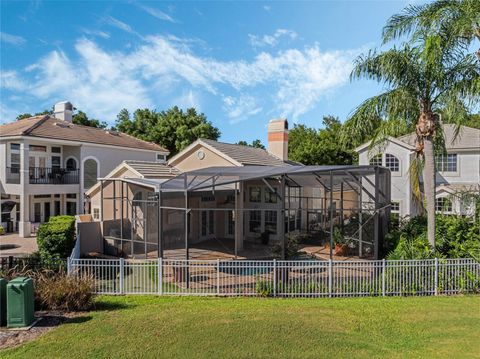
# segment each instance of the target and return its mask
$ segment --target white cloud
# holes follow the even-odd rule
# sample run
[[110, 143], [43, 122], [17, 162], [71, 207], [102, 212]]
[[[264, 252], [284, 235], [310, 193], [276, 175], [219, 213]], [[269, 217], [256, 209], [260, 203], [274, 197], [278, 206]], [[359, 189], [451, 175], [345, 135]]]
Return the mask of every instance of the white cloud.
[[26, 86], [25, 82], [20, 79], [19, 79], [18, 75], [16, 71], [4, 71], [0, 72], [0, 88], [6, 89], [9, 90], [22, 91]]
[[126, 23], [111, 16], [104, 17], [104, 21], [108, 24], [128, 33], [130, 33], [138, 36], [141, 37], [141, 35], [137, 32], [129, 25]]
[[3, 42], [18, 46], [24, 45], [23, 44], [27, 41], [23, 37], [10, 34], [4, 32], [0, 32], [0, 41]]
[[139, 4], [138, 6], [143, 10], [152, 16], [156, 18], [164, 21], [168, 21], [174, 23], [176, 22], [176, 20], [166, 13], [158, 9], [151, 7]]
[[247, 95], [241, 95], [237, 98], [229, 96], [224, 97], [223, 100], [224, 105], [223, 108], [227, 115], [230, 119], [230, 123], [237, 123], [247, 119], [249, 117], [257, 114], [262, 111], [262, 107], [258, 106], [254, 97]]
[[110, 38], [110, 34], [104, 31], [87, 29], [86, 28], [82, 28], [81, 31], [86, 34], [88, 35], [101, 37], [105, 39], [109, 39]]
[[[277, 116], [283, 116], [295, 119], [315, 107], [322, 97], [346, 83], [352, 66], [352, 60], [360, 50], [342, 51], [323, 51], [316, 45], [302, 49], [291, 49], [283, 51], [262, 52], [250, 60], [225, 61], [196, 54], [192, 48], [194, 42], [169, 37], [154, 36], [145, 39], [139, 47], [117, 51], [107, 51], [99, 47], [94, 41], [85, 39], [78, 40], [75, 47], [79, 57], [74, 61], [60, 51], [53, 51], [26, 69], [24, 74], [28, 79], [21, 80], [18, 73], [2, 73], [2, 85], [13, 92], [22, 90], [24, 96], [29, 96], [53, 103], [59, 99], [67, 99], [92, 116], [106, 120], [112, 120], [121, 108], [135, 109], [141, 107], [151, 107], [168, 97], [188, 106], [198, 104], [199, 94], [205, 91], [218, 96], [222, 101], [221, 105], [226, 115], [233, 123], [258, 114], [265, 109]], [[28, 86], [14, 85], [28, 82]]]
[[292, 40], [296, 39], [298, 35], [295, 31], [284, 29], [278, 29], [271, 35], [265, 35], [261, 36], [249, 34], [248, 36], [251, 44], [254, 47], [272, 46], [272, 47], [277, 45], [282, 37]]

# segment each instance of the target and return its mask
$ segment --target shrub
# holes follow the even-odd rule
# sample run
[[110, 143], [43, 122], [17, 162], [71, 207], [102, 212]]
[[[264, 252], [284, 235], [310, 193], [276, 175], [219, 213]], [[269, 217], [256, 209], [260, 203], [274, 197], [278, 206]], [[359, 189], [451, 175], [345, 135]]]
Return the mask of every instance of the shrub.
[[49, 222], [40, 225], [37, 235], [37, 240], [40, 256], [43, 258], [65, 258], [69, 256], [74, 246], [75, 228], [75, 218], [72, 216], [55, 216], [50, 218]]
[[94, 283], [93, 278], [88, 276], [69, 276], [63, 269], [58, 272], [47, 270], [43, 270], [37, 271], [15, 268], [6, 272], [4, 276], [8, 281], [16, 277], [23, 276], [29, 277], [33, 279], [34, 283], [35, 305], [37, 310], [52, 310], [81, 311], [91, 309], [93, 305], [94, 293], [93, 294]]
[[0, 224], [0, 235], [4, 235], [5, 234], [5, 230], [3, 226]]
[[435, 258], [436, 254], [429, 244], [425, 234], [413, 239], [407, 239], [402, 235], [396, 247], [393, 251], [388, 254], [387, 258], [392, 260], [409, 259], [424, 259]]
[[[290, 233], [286, 236], [285, 247], [285, 258], [290, 259], [298, 257], [299, 253], [299, 243], [300, 239], [304, 237], [304, 234], [295, 232], [296, 233]], [[282, 243], [276, 243], [272, 248], [272, 253], [273, 257], [278, 258], [282, 258]]]
[[273, 285], [271, 282], [263, 280], [258, 279], [256, 280], [255, 289], [257, 294], [263, 297], [267, 297], [273, 295], [274, 290]]

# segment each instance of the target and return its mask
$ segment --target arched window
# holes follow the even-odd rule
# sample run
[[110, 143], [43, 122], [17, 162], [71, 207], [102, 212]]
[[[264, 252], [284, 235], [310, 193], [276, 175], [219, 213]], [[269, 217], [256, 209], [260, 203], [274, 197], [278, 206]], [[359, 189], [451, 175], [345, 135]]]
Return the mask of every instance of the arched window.
[[373, 166], [382, 166], [382, 156], [383, 155], [379, 154], [370, 159], [369, 164]]
[[385, 167], [387, 167], [392, 172], [399, 172], [400, 168], [400, 166], [398, 158], [396, 156], [387, 153], [385, 159]]
[[69, 171], [73, 171], [77, 169], [77, 161], [73, 158], [69, 158], [66, 163], [66, 169]]
[[87, 189], [91, 187], [97, 182], [98, 172], [98, 164], [96, 160], [94, 159], [87, 159], [84, 163], [83, 169], [84, 175], [84, 188]]

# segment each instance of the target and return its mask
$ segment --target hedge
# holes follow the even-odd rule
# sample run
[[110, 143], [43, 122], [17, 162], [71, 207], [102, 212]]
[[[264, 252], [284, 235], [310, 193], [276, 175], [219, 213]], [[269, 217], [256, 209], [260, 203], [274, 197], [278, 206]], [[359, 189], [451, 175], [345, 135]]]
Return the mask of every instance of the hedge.
[[65, 258], [69, 256], [74, 246], [75, 234], [75, 216], [63, 216], [56, 216], [50, 217], [49, 221], [40, 225], [37, 235], [37, 242], [40, 256], [44, 259], [49, 258]]

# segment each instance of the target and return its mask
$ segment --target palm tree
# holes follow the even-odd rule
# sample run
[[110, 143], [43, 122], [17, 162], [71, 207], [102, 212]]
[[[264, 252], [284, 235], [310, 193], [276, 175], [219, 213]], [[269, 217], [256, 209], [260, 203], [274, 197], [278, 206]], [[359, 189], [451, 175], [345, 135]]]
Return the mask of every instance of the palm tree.
[[[383, 37], [384, 43], [408, 34], [413, 38], [424, 33], [426, 31], [430, 33], [443, 34], [450, 39], [452, 45], [467, 48], [472, 43], [475, 38], [480, 41], [480, 0], [440, 0], [435, 2], [423, 5], [408, 5], [402, 12], [391, 17], [387, 23], [383, 30]], [[480, 48], [476, 53], [480, 59]]]
[[471, 54], [464, 54], [445, 45], [445, 40], [438, 36], [426, 34], [422, 37], [417, 33], [415, 44], [406, 44], [381, 52], [371, 51], [357, 58], [350, 79], [373, 79], [385, 86], [385, 92], [366, 100], [356, 108], [344, 127], [344, 138], [349, 139], [369, 133], [373, 134], [371, 148], [386, 142], [387, 136], [395, 136], [414, 128], [417, 136], [416, 152], [417, 158], [410, 170], [411, 179], [417, 177], [423, 170], [423, 195], [420, 190], [417, 186], [417, 195], [422, 195], [426, 205], [428, 224], [428, 240], [431, 245], [435, 247], [435, 153], [443, 148], [441, 144], [443, 138], [441, 124], [437, 113], [454, 114], [455, 122], [461, 122], [468, 114], [468, 109], [480, 102], [479, 61]]

